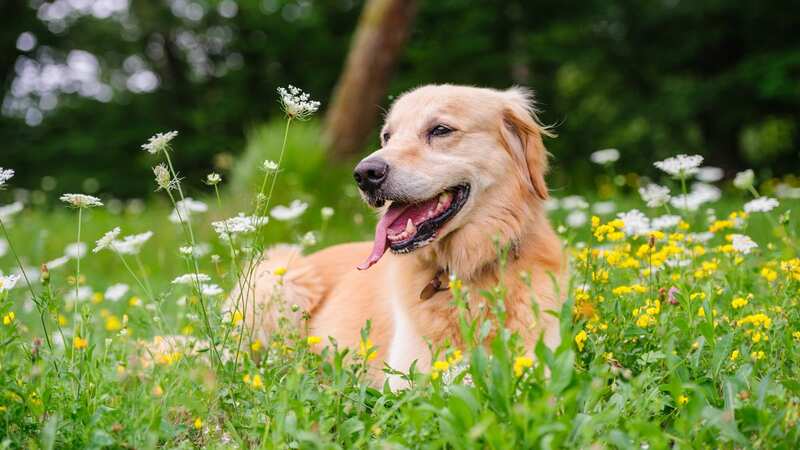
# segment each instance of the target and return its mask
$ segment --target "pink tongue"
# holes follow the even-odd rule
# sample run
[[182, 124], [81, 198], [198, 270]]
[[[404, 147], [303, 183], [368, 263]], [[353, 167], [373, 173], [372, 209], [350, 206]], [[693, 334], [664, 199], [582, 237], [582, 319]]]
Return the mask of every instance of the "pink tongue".
[[408, 207], [390, 207], [378, 223], [376, 227], [373, 249], [371, 253], [365, 261], [357, 267], [360, 270], [366, 270], [379, 261], [379, 260], [387, 250], [387, 231], [389, 227]]

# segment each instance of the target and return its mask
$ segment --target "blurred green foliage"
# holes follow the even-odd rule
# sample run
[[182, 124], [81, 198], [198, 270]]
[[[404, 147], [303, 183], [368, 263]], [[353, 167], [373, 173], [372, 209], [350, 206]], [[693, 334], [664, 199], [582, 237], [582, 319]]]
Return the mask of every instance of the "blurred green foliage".
[[[560, 137], [547, 143], [555, 158], [554, 187], [579, 186], [591, 169], [586, 156], [598, 148], [617, 147], [624, 153], [621, 170], [648, 172], [654, 159], [681, 152], [705, 154], [709, 163], [731, 171], [753, 166], [768, 175], [797, 171], [800, 107], [800, 3], [789, 1], [739, 2], [708, 0], [692, 2], [671, 1], [591, 0], [569, 5], [552, 0], [517, 0], [495, 1], [443, 0], [422, 2], [412, 34], [384, 105], [404, 90], [423, 83], [449, 82], [504, 87], [518, 83], [536, 89], [544, 122], [555, 124]], [[0, 78], [6, 99], [0, 123], [0, 138], [4, 144], [0, 164], [18, 169], [17, 184], [37, 189], [44, 174], [57, 177], [59, 191], [82, 189], [86, 177], [96, 178], [99, 191], [125, 197], [150, 193], [149, 159], [138, 146], [154, 132], [177, 128], [187, 180], [199, 180], [211, 168], [227, 173], [249, 136], [259, 143], [259, 125], [278, 113], [274, 88], [290, 83], [303, 87], [326, 104], [337, 79], [363, 2], [358, 0], [222, 0], [131, 2], [127, 16], [101, 19], [86, 15], [65, 20], [63, 27], [38, 19], [37, 9], [52, 1], [4, 2], [0, 6]], [[57, 106], [35, 127], [6, 110], [20, 57], [64, 59], [72, 48], [92, 52], [100, 62], [100, 79], [114, 87], [114, 99], [106, 103], [72, 94], [59, 95]], [[134, 94], [125, 88], [126, 62], [133, 55], [158, 77], [159, 87], [151, 93]], [[22, 32], [33, 32], [38, 45], [27, 53], [16, 48]], [[201, 18], [187, 18], [180, 5], [200, 5]]]

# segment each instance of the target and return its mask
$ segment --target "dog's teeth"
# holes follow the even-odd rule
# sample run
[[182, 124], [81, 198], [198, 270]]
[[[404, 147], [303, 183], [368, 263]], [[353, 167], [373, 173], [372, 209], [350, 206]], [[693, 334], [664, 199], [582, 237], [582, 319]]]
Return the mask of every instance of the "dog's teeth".
[[406, 227], [404, 233], [408, 234], [410, 236], [416, 233], [417, 229], [412, 220], [412, 219], [409, 218], [407, 222]]

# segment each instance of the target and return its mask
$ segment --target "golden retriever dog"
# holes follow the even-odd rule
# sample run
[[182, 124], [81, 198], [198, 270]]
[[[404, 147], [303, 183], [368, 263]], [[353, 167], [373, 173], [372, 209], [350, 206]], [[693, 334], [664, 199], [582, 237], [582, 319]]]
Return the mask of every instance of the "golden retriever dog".
[[[381, 148], [359, 162], [353, 174], [365, 201], [381, 212], [373, 241], [337, 245], [303, 257], [294, 246], [279, 246], [267, 251], [243, 297], [234, 291], [230, 299], [247, 298], [246, 323], [258, 338], [266, 339], [277, 324], [280, 314], [288, 313], [298, 325], [304, 313], [309, 316], [308, 333], [323, 338], [333, 337], [341, 346], [360, 347], [360, 329], [371, 320], [370, 339], [378, 352], [372, 366], [379, 370], [384, 363], [405, 373], [416, 360], [419, 370], [427, 371], [432, 363], [428, 342], [435, 347], [449, 341], [454, 347], [461, 344], [457, 310], [447, 288], [449, 275], [461, 281], [472, 311], [489, 310], [479, 304], [486, 301], [478, 292], [503, 283], [506, 288], [507, 327], [521, 335], [530, 352], [541, 335], [550, 348], [560, 343], [558, 320], [546, 311], [559, 311], [561, 302], [551, 277], [563, 282], [566, 271], [560, 241], [550, 226], [542, 204], [549, 194], [544, 179], [548, 167], [547, 154], [541, 138], [549, 133], [536, 119], [530, 91], [518, 87], [502, 90], [450, 85], [427, 85], [404, 94], [393, 103], [381, 132]], [[497, 244], [511, 248], [504, 270], [499, 268]], [[529, 274], [529, 283], [523, 282], [522, 272]], [[279, 301], [293, 308], [278, 308]], [[542, 313], [535, 315], [533, 302]], [[395, 388], [402, 382], [389, 380]]]

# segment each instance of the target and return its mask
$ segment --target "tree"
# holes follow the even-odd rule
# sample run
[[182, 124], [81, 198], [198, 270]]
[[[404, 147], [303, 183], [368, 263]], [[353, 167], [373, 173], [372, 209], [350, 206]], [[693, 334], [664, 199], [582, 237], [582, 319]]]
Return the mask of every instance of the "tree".
[[345, 66], [334, 92], [330, 107], [325, 118], [324, 140], [332, 158], [352, 155], [361, 151], [376, 121], [381, 101], [387, 90], [395, 65], [407, 39], [412, 21], [416, 13], [416, 0], [368, 0], [361, 15]]

